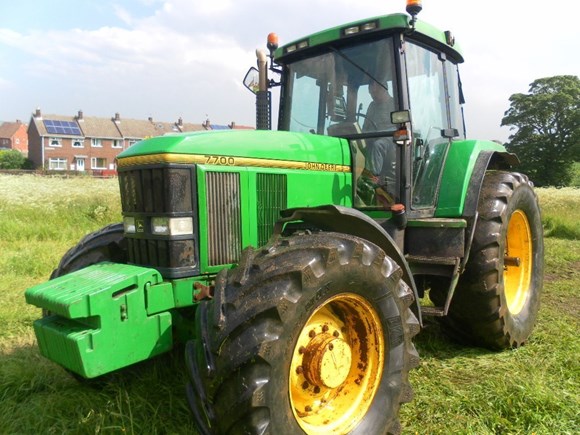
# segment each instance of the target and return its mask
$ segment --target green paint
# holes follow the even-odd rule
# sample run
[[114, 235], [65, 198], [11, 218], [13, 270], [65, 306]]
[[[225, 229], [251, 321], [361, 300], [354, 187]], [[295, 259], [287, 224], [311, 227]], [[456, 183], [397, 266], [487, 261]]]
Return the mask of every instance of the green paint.
[[34, 322], [34, 327], [41, 353], [46, 357], [87, 378], [92, 378], [152, 357], [171, 349], [173, 345], [171, 314], [168, 310], [175, 306], [170, 283], [163, 283], [161, 275], [155, 270], [136, 266], [108, 263], [100, 263], [30, 288], [25, 293], [27, 303], [49, 310], [52, 314]]
[[435, 217], [457, 217], [462, 215], [469, 184], [477, 158], [482, 151], [489, 150], [500, 152], [506, 152], [505, 148], [500, 144], [490, 141], [467, 140], [452, 142], [445, 164], [442, 177], [438, 204]]
[[219, 130], [217, 131], [194, 132], [179, 134], [171, 134], [148, 139], [137, 143], [121, 153], [118, 158], [165, 153], [216, 156], [228, 156], [261, 159], [269, 159], [285, 161], [312, 162], [345, 165], [350, 165], [350, 157], [347, 140], [332, 137], [290, 132], [279, 132], [246, 130]]
[[[355, 39], [364, 34], [368, 34], [372, 32], [398, 32], [408, 30], [410, 17], [405, 14], [389, 14], [391, 15], [382, 16], [360, 20], [321, 31], [291, 42], [277, 49], [275, 55], [277, 61], [283, 63], [286, 55], [291, 56], [297, 52], [285, 54], [288, 47], [303, 41], [308, 41], [308, 47], [314, 47], [328, 44], [334, 41], [342, 39]], [[417, 20], [414, 32], [418, 37], [427, 38], [432, 45], [440, 45], [447, 53], [460, 62], [464, 61], [461, 50], [457, 44], [452, 47], [446, 43], [445, 33], [425, 22]], [[376, 30], [355, 34], [351, 36], [343, 36], [343, 30], [352, 27], [371, 22], [376, 22], [377, 26]]]

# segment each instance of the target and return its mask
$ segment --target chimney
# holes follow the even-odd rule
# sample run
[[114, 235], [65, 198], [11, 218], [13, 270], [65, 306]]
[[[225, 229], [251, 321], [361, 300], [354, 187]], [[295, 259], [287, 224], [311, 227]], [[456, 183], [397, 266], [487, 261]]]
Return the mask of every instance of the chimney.
[[148, 117], [148, 121], [152, 123], [153, 123], [153, 119], [150, 115], [150, 117]]
[[121, 122], [119, 121], [121, 121], [119, 112], [116, 112], [114, 116], [114, 122], [119, 123]]
[[21, 120], [17, 119], [16, 118], [16, 123], [20, 125], [22, 123]]
[[210, 130], [211, 128], [211, 126], [209, 118], [207, 118], [202, 124], [202, 125], [206, 130]]
[[42, 119], [41, 111], [40, 108], [37, 108], [35, 112], [35, 113], [34, 117], [40, 119]]
[[177, 125], [180, 127], [184, 126], [183, 125], [183, 122], [182, 117], [179, 117]]
[[232, 120], [231, 124], [230, 124], [227, 126], [231, 129], [234, 129], [235, 127], [235, 122], [233, 121]]
[[82, 121], [84, 120], [83, 117], [83, 111], [81, 110], [78, 111], [77, 119], [78, 121]]

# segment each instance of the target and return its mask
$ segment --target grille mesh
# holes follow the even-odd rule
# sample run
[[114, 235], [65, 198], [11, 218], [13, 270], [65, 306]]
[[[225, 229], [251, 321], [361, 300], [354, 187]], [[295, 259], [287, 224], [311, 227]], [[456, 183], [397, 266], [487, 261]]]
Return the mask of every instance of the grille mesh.
[[280, 210], [287, 208], [287, 190], [286, 175], [280, 174], [271, 174], [257, 173], [257, 209], [258, 231], [258, 246], [264, 246], [272, 234], [273, 226], [280, 216], [279, 214]]
[[241, 218], [240, 195], [240, 178], [239, 173], [221, 172], [207, 172], [206, 176], [208, 233], [208, 261], [210, 266], [231, 263], [235, 263], [239, 260], [241, 252]]

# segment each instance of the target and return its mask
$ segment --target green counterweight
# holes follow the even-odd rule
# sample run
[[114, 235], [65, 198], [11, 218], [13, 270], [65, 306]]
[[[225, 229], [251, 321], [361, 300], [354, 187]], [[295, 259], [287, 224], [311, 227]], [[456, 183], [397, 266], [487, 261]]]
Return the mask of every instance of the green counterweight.
[[92, 378], [152, 357], [171, 349], [173, 345], [172, 328], [172, 316], [168, 310], [174, 307], [174, 298], [171, 284], [163, 282], [161, 275], [156, 270], [135, 266], [110, 263], [101, 263], [55, 279], [28, 289], [25, 294], [27, 302], [46, 310], [51, 314], [33, 322], [41, 353], [46, 357], [87, 378]]

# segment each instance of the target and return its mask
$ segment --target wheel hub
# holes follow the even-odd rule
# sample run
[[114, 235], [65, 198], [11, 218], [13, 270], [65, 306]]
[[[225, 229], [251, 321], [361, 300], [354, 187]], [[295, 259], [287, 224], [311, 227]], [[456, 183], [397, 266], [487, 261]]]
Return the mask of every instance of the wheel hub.
[[318, 335], [311, 340], [304, 353], [303, 363], [305, 376], [309, 382], [319, 387], [336, 388], [342, 384], [347, 378], [351, 369], [352, 355], [352, 351], [349, 345], [341, 338], [337, 338], [330, 334], [324, 333]]
[[532, 247], [531, 228], [529, 222], [525, 213], [518, 209], [512, 215], [509, 221], [506, 237], [506, 246], [504, 260], [504, 290], [507, 306], [510, 312], [515, 315], [520, 313], [525, 305], [529, 295], [531, 282], [532, 258], [533, 251]]
[[384, 366], [385, 342], [380, 320], [373, 306], [362, 296], [350, 293], [340, 293], [328, 299], [315, 310], [302, 327], [293, 350], [289, 373], [289, 397], [296, 421], [307, 435], [325, 435], [349, 433], [365, 416], [379, 387]]

